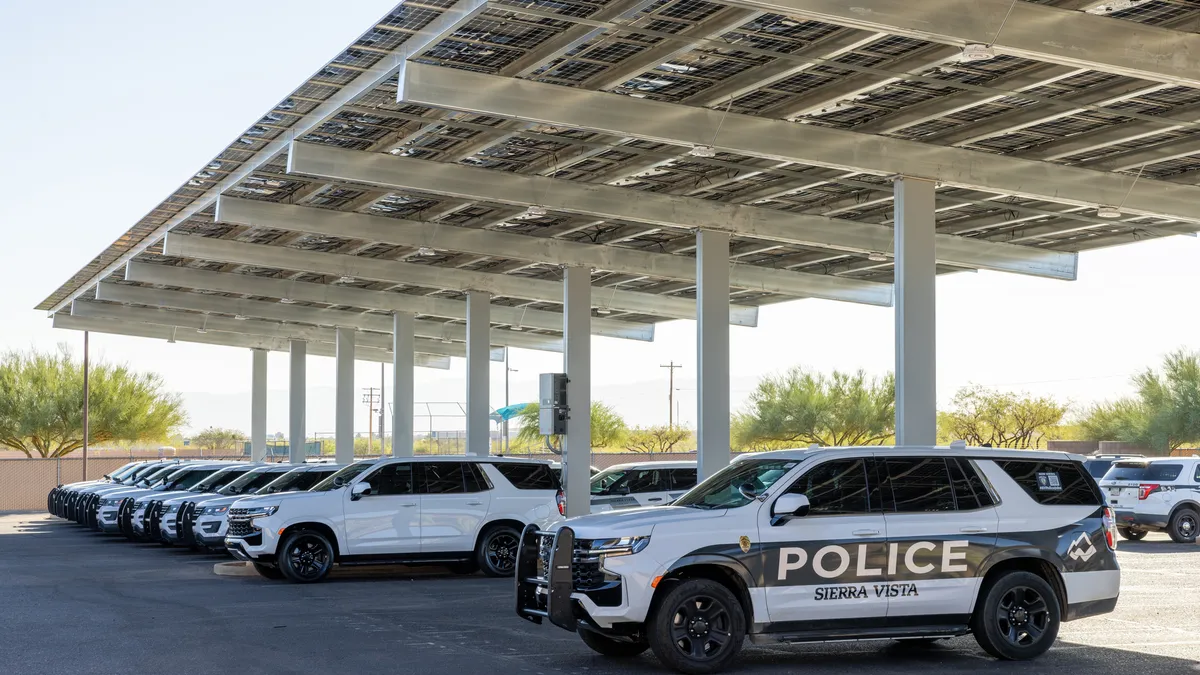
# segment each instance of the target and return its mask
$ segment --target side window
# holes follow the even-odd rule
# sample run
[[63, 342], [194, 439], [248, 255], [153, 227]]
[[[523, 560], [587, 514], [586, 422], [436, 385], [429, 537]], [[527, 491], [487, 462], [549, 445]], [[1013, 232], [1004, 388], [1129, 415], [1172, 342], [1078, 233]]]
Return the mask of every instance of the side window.
[[892, 513], [920, 513], [954, 511], [956, 507], [953, 491], [945, 459], [928, 457], [888, 457], [882, 462], [885, 473], [884, 481], [890, 490], [892, 498]]
[[470, 493], [486, 491], [492, 489], [493, 485], [478, 463], [469, 462], [464, 464], [464, 480], [466, 491]]
[[[866, 468], [866, 462], [862, 459], [847, 459], [827, 461], [809, 470], [792, 485], [788, 492], [807, 495], [810, 503], [810, 515], [854, 515], [872, 512]], [[874, 510], [880, 510], [877, 503]]]
[[995, 501], [977, 470], [967, 460], [959, 459], [948, 460], [956, 503], [959, 510], [971, 510], [993, 506]]
[[492, 465], [498, 472], [516, 488], [520, 490], [555, 490], [559, 488], [559, 480], [554, 471], [549, 465], [541, 464], [496, 463]]
[[1163, 482], [1176, 481], [1182, 472], [1183, 464], [1152, 462], [1148, 464], [1144, 480], [1148, 482]]
[[422, 475], [419, 492], [423, 494], [461, 494], [477, 490], [478, 489], [468, 490], [467, 483], [467, 465], [461, 462], [422, 462], [418, 464]]
[[1200, 482], [1200, 463], [1197, 463], [1193, 480], [1195, 482]]
[[671, 475], [671, 490], [689, 490], [695, 486], [697, 482], [697, 469], [684, 468], [686, 469], [675, 469], [670, 471]]
[[629, 494], [664, 491], [669, 490], [669, 486], [665, 478], [665, 471], [657, 469], [636, 470], [626, 483]]
[[1079, 505], [1098, 506], [1103, 502], [1095, 482], [1081, 464], [1067, 461], [1014, 460], [994, 460], [1000, 467], [1036, 501], [1045, 505]]
[[371, 485], [371, 496], [398, 495], [414, 494], [413, 483], [413, 471], [412, 464], [406, 463], [387, 464], [363, 479]]

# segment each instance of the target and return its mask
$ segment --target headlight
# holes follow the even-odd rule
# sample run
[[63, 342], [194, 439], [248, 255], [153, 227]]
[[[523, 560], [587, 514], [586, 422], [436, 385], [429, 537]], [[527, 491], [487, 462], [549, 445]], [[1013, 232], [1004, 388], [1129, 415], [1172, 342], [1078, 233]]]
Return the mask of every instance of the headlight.
[[178, 511], [179, 509], [179, 505], [177, 504], [173, 504], [167, 509], [167, 513], [174, 513]]
[[218, 515], [226, 513], [229, 508], [228, 504], [223, 506], [209, 506], [201, 509], [201, 514], [208, 515]]
[[649, 545], [650, 536], [635, 536], [606, 539], [598, 539], [593, 541], [590, 553], [610, 557], [629, 555], [635, 554], [645, 549]]
[[245, 515], [250, 518], [266, 517], [275, 514], [280, 506], [274, 505], [272, 506], [256, 507], [248, 509]]

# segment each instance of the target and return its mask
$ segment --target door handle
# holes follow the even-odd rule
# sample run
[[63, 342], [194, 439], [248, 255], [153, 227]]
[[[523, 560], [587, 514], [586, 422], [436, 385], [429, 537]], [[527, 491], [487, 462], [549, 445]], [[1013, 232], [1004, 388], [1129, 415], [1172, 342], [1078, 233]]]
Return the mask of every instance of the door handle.
[[646, 500], [649, 502], [660, 502], [664, 500], [661, 498], [650, 498]]
[[881, 534], [879, 530], [862, 529], [851, 532], [853, 535], [861, 537], [874, 536]]
[[474, 502], [469, 502], [465, 505], [472, 506], [480, 506], [484, 503], [476, 501]]
[[988, 528], [979, 526], [972, 526], [960, 528], [960, 532], [969, 534], [974, 533], [983, 533], [988, 531]]
[[417, 506], [417, 504], [413, 503], [405, 503], [399, 505], [403, 508], [411, 508]]

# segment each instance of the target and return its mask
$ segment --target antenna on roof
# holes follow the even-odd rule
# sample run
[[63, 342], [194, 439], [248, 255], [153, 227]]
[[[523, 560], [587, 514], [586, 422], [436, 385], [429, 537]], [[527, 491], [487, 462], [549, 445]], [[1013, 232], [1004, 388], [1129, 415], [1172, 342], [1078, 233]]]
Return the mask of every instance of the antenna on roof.
[[818, 443], [811, 443], [808, 448], [810, 450], [817, 450], [821, 449], [822, 446]]
[[954, 440], [949, 444], [950, 449], [959, 450], [966, 449], [967, 446], [964, 440]]

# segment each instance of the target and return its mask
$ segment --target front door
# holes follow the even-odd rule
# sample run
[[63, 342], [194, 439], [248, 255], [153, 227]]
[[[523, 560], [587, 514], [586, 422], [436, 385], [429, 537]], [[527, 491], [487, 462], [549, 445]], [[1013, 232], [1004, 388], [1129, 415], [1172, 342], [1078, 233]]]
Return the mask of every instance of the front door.
[[969, 461], [941, 456], [878, 457], [878, 469], [882, 480], [888, 538], [888, 565], [892, 595], [888, 614], [890, 627], [903, 628], [918, 624], [960, 624], [968, 618], [979, 588], [981, 564], [997, 543], [998, 516], [992, 499]]
[[474, 550], [476, 536], [482, 523], [488, 512], [491, 495], [473, 463], [451, 462], [416, 462], [421, 505], [422, 552], [426, 554], [470, 552]]
[[[767, 500], [759, 515], [759, 536], [764, 545], [763, 576], [772, 631], [838, 631], [882, 626], [887, 616], [888, 596], [886, 577], [886, 525], [874, 480], [872, 460], [865, 458], [828, 459], [806, 470], [799, 478]], [[811, 503], [808, 514], [773, 524], [772, 503], [784, 493], [804, 494]]]
[[343, 491], [347, 544], [351, 556], [376, 556], [382, 559], [392, 557], [401, 558], [420, 552], [421, 532], [421, 505], [414, 486], [413, 465], [407, 462], [395, 462], [382, 465], [362, 479], [371, 485], [370, 492], [352, 500], [352, 485]]

